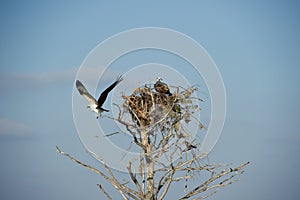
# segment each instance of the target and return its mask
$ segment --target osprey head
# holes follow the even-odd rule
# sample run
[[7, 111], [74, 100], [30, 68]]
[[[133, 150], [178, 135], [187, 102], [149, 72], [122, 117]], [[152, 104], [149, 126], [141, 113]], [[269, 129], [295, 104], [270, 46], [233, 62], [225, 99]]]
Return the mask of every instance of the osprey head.
[[157, 81], [159, 82], [163, 80], [161, 77], [157, 77]]

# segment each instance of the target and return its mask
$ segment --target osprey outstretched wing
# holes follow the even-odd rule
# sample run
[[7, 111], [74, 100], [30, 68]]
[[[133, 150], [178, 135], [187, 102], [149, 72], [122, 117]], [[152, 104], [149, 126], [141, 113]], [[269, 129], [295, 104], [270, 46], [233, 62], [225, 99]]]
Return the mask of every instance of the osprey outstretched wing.
[[76, 87], [80, 94], [81, 95], [85, 98], [86, 98], [90, 105], [95, 104], [96, 104], [96, 100], [88, 91], [82, 83], [81, 81], [77, 80], [76, 83]]
[[120, 77], [119, 75], [114, 83], [113, 83], [107, 88], [103, 91], [98, 99], [98, 102], [97, 100], [98, 105], [100, 108], [101, 109], [106, 110], [102, 108], [102, 106], [104, 103], [107, 97], [109, 92], [115, 87], [116, 87], [116, 85], [120, 83], [123, 79], [122, 75], [120, 75]]

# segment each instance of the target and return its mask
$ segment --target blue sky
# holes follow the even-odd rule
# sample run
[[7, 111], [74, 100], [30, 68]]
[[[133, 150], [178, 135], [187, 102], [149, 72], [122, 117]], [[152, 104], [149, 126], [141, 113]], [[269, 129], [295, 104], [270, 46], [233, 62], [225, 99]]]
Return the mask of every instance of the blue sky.
[[210, 161], [237, 164], [248, 160], [252, 163], [247, 169], [240, 182], [222, 190], [210, 199], [262, 199], [266, 200], [283, 199], [297, 199], [296, 193], [300, 183], [300, 176], [297, 171], [300, 167], [299, 152], [300, 137], [298, 120], [300, 115], [299, 92], [300, 59], [299, 54], [300, 50], [299, 1], [205, 1], [130, 1], [126, 2], [120, 1], [109, 2], [103, 1], [31, 1], [1, 1], [0, 6], [0, 111], [0, 156], [1, 160], [0, 171], [0, 199], [7, 199], [92, 199], [102, 199], [101, 193], [97, 190], [96, 183], [104, 182], [99, 177], [61, 157], [55, 151], [55, 144], [85, 162], [98, 165], [85, 151], [76, 132], [72, 117], [71, 97], [76, 71], [90, 51], [103, 40], [122, 31], [134, 28], [152, 26], [169, 28], [185, 33], [201, 44], [209, 53], [217, 65], [223, 78], [227, 94], [227, 116], [225, 126], [220, 139], [210, 155]]

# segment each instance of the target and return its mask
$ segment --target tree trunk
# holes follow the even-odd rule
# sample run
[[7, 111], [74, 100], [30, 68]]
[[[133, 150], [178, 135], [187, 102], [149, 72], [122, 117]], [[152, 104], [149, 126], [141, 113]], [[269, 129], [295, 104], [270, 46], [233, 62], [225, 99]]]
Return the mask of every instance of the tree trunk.
[[155, 197], [154, 192], [154, 165], [152, 153], [152, 145], [149, 138], [149, 131], [142, 131], [141, 133], [142, 143], [145, 155], [146, 169], [146, 176], [147, 190], [145, 196], [145, 200], [154, 200]]

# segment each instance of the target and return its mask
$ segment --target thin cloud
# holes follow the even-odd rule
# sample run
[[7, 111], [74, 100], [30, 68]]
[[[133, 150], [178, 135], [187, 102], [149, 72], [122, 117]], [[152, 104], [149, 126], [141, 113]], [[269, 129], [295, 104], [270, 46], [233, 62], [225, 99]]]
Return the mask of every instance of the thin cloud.
[[[78, 68], [72, 68], [67, 70], [44, 72], [45, 73], [29, 72], [0, 72], [0, 96], [12, 93], [20, 92], [24, 92], [38, 90], [44, 90], [48, 87], [55, 87], [59, 86], [60, 87], [68, 85], [72, 85], [75, 81], [76, 75]], [[88, 80], [88, 81], [97, 82], [99, 81], [99, 78], [94, 76], [97, 72], [97, 68], [85, 68], [85, 76], [83, 77], [83, 81]], [[102, 80], [104, 83], [108, 83], [115, 79], [118, 73], [110, 70], [107, 70]], [[94, 77], [95, 80], [91, 80], [91, 77]]]
[[0, 137], [24, 137], [29, 136], [33, 134], [33, 132], [32, 128], [25, 124], [21, 122], [16, 121], [4, 118], [0, 118]]
[[0, 74], [0, 95], [22, 91], [24, 91], [42, 89], [48, 86], [55, 86], [59, 85], [72, 83], [75, 77], [76, 73], [76, 68], [66, 70], [47, 72], [46, 73], [26, 72], [5, 72]]

